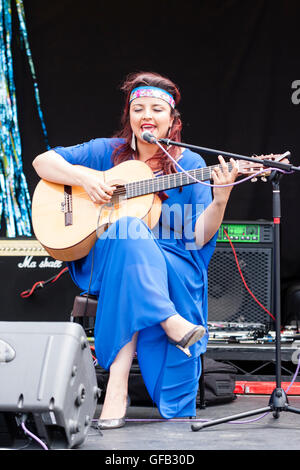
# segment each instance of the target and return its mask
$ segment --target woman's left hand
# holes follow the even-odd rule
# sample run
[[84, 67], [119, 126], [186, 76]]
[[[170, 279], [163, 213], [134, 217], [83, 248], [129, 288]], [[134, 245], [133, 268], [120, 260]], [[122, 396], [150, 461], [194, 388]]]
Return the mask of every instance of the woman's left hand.
[[226, 205], [233, 187], [232, 184], [236, 179], [238, 175], [238, 167], [237, 162], [233, 159], [229, 159], [232, 165], [232, 169], [233, 170], [229, 171], [228, 167], [223, 157], [220, 154], [218, 157], [222, 168], [217, 167], [212, 171], [213, 181], [214, 185], [231, 185], [224, 187], [219, 187], [219, 188], [215, 186], [213, 190], [214, 198], [214, 202]]

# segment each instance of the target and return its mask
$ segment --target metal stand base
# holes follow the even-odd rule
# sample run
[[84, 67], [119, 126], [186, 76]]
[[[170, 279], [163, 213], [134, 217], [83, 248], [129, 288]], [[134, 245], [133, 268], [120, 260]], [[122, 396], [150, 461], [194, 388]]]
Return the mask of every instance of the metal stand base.
[[285, 392], [282, 388], [275, 388], [272, 393], [267, 407], [261, 408], [246, 412], [214, 420], [209, 421], [204, 423], [199, 423], [191, 425], [191, 429], [194, 431], [198, 431], [201, 429], [224, 423], [231, 422], [239, 419], [261, 414], [268, 412], [273, 412], [274, 418], [279, 418], [280, 412], [285, 411], [300, 414], [300, 409], [295, 408], [290, 406]]

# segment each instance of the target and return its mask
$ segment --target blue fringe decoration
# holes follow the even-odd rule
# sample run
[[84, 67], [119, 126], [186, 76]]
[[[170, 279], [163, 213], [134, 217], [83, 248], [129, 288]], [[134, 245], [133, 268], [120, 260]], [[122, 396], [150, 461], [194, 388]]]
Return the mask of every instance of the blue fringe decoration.
[[[12, 51], [11, 47], [12, 39], [12, 17], [11, 0], [0, 0], [0, 230], [2, 219], [6, 225], [6, 236], [12, 238], [19, 236], [32, 236], [31, 227], [31, 201], [25, 176], [23, 172], [21, 140], [19, 129], [17, 114], [16, 92], [14, 80]], [[32, 76], [36, 103], [47, 149], [49, 149], [47, 134], [40, 103], [37, 81], [26, 29], [24, 8], [22, 0], [15, 0], [19, 19], [21, 41], [24, 45]]]

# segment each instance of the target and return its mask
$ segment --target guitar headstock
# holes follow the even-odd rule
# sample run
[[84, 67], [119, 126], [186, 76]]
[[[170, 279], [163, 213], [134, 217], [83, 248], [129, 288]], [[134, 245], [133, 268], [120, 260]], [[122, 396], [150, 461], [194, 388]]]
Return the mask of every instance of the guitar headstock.
[[[267, 182], [267, 178], [271, 173], [271, 169], [263, 166], [263, 164], [259, 163], [242, 160], [238, 161], [239, 170], [239, 174], [244, 175], [250, 175], [259, 172], [264, 168], [267, 169], [261, 173], [257, 176], [254, 176], [251, 180], [251, 182], [256, 182], [259, 177], [263, 182]], [[268, 155], [259, 155], [261, 156], [254, 155], [250, 158], [261, 160], [270, 160], [275, 162], [284, 161], [285, 159], [288, 164], [288, 161], [285, 154], [270, 154]]]

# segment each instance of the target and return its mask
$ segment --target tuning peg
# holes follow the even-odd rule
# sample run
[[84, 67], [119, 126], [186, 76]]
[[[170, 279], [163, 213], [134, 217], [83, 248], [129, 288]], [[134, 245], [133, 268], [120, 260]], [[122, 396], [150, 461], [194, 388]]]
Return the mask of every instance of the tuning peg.
[[250, 180], [252, 183], [257, 182], [257, 177], [254, 177]]
[[267, 178], [264, 176], [262, 176], [261, 179], [262, 180], [260, 181], [267, 182]]

